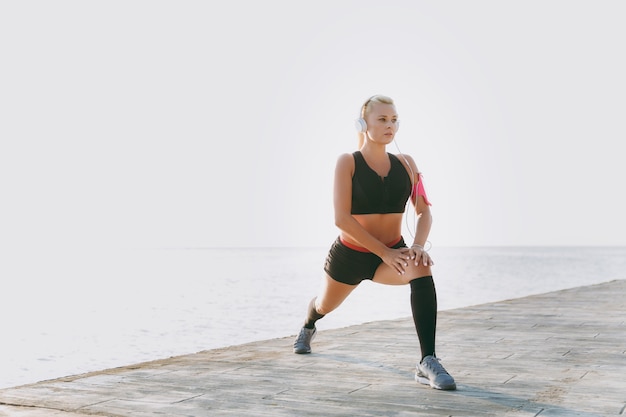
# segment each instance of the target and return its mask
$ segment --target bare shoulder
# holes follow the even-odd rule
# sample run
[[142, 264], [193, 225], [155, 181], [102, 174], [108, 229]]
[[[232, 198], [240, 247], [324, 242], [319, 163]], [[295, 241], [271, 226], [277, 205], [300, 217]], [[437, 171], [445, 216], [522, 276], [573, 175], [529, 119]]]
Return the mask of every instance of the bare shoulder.
[[348, 169], [353, 170], [355, 165], [353, 155], [349, 153], [345, 153], [340, 155], [337, 159], [337, 163], [336, 164], [338, 169]]
[[419, 173], [419, 171], [416, 164], [414, 160], [410, 155], [406, 154], [400, 154], [400, 153], [396, 155], [403, 165], [415, 173]]

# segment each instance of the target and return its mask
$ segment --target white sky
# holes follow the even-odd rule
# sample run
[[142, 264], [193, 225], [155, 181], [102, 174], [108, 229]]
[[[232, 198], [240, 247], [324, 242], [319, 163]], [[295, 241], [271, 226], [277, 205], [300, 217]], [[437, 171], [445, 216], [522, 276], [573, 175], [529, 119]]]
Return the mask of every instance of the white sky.
[[396, 138], [402, 152], [412, 154], [424, 176], [434, 215], [432, 245], [626, 245], [626, 200], [620, 191], [626, 168], [623, 159], [626, 106], [626, 4], [622, 1], [221, 1], [109, 1], [0, 2], [0, 223], [1, 247], [66, 246], [195, 247], [230, 246], [328, 246], [337, 235], [332, 212], [332, 176], [337, 155], [355, 150], [357, 137], [352, 124], [364, 99], [378, 93], [394, 97], [403, 126]]

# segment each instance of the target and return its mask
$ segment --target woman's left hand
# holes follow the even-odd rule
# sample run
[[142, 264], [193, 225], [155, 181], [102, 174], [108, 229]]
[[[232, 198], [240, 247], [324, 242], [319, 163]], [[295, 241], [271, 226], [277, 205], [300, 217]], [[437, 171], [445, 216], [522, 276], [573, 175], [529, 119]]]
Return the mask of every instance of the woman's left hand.
[[415, 262], [416, 267], [421, 263], [425, 266], [430, 266], [434, 265], [434, 263], [427, 251], [422, 247], [418, 245], [414, 245], [409, 248], [409, 255]]

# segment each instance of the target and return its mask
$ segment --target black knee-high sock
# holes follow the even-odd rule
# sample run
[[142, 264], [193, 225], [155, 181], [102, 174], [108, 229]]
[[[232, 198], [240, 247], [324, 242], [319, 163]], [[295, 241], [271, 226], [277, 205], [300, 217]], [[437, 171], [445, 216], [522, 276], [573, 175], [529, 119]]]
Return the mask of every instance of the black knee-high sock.
[[304, 325], [305, 328], [311, 329], [315, 327], [315, 322], [320, 319], [324, 317], [324, 315], [318, 313], [315, 306], [316, 297], [314, 297], [310, 302], [308, 306], [308, 311], [306, 319]]
[[437, 315], [437, 301], [436, 292], [432, 275], [420, 278], [410, 281], [411, 291], [411, 301], [412, 313], [421, 349], [422, 358], [429, 355], [435, 355], [435, 339]]

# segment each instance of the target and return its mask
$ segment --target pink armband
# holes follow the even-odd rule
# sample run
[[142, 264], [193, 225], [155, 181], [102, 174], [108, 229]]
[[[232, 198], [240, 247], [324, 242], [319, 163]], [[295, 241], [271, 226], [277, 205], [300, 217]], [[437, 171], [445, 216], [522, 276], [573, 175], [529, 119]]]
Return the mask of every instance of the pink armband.
[[417, 197], [422, 196], [427, 205], [431, 206], [432, 205], [427, 197], [423, 183], [423, 178], [422, 173], [418, 174], [418, 182], [413, 187], [413, 191], [412, 195], [416, 195]]

